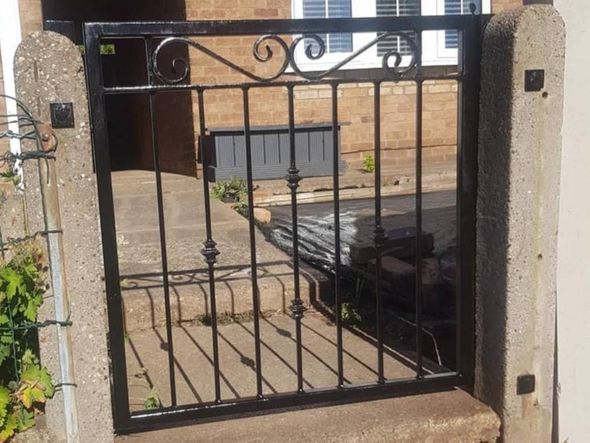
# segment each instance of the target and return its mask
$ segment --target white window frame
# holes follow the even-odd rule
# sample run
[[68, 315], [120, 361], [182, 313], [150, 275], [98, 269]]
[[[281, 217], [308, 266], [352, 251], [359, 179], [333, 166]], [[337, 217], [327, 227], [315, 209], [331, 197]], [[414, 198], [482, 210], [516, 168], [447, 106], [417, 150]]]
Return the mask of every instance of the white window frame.
[[[445, 48], [445, 31], [424, 31], [422, 35], [422, 60], [424, 66], [445, 66], [457, 64], [458, 50]], [[304, 42], [301, 42], [296, 49], [295, 56], [299, 68], [304, 71], [321, 71], [329, 69], [352, 54], [350, 53], [325, 53], [319, 60], [310, 60], [305, 53]], [[377, 46], [376, 44], [341, 68], [342, 69], [356, 69], [379, 68], [382, 63], [382, 58], [377, 56]], [[352, 18], [367, 17], [376, 17], [376, 0], [351, 0]], [[421, 0], [422, 15], [444, 15], [444, 0]], [[377, 33], [353, 33], [352, 44], [354, 52], [377, 37]], [[303, 0], [292, 0], [292, 17], [296, 19], [303, 19]], [[489, 14], [491, 10], [491, 0], [482, 0], [482, 14]], [[411, 56], [402, 57], [402, 66], [409, 63]]]

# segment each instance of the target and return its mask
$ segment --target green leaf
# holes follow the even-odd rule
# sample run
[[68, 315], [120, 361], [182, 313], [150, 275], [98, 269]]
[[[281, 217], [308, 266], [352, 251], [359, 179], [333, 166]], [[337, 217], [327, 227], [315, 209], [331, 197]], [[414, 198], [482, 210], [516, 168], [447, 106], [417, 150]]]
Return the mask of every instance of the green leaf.
[[8, 299], [11, 300], [17, 292], [22, 285], [24, 279], [16, 271], [6, 266], [0, 276], [6, 283], [6, 287], [5, 292]]
[[33, 323], [36, 319], [39, 305], [37, 301], [33, 299], [32, 299], [28, 301], [26, 308], [24, 311], [25, 318]]
[[20, 391], [20, 396], [19, 396], [22, 403], [27, 409], [31, 408], [32, 405], [34, 400], [31, 388], [26, 387]]
[[[39, 388], [45, 397], [49, 398], [53, 396], [54, 388], [50, 375], [46, 368], [41, 368], [37, 365], [31, 365], [26, 368], [21, 375], [21, 384], [25, 384], [29, 386]], [[33, 393], [29, 393], [29, 394], [34, 401], [35, 396]]]
[[17, 422], [17, 418], [13, 415], [9, 415], [4, 425], [0, 429], [0, 443], [4, 443], [13, 436], [18, 425]]
[[22, 432], [34, 426], [35, 425], [34, 412], [25, 409], [21, 407], [14, 415], [16, 419], [17, 423], [17, 431]]
[[0, 423], [1, 425], [4, 421], [8, 413], [8, 407], [10, 403], [10, 395], [9, 390], [2, 386], [0, 386]]

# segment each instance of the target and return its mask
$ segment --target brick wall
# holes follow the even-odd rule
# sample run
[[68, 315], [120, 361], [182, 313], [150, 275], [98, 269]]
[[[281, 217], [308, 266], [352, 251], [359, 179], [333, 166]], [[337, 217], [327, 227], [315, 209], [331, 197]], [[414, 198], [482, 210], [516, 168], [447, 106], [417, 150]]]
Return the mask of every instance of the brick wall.
[[[383, 157], [398, 163], [412, 161], [414, 154], [415, 102], [415, 86], [408, 82], [382, 84], [382, 129]], [[424, 108], [424, 132], [425, 160], [442, 161], [450, 160], [454, 156], [456, 140], [456, 82], [435, 81], [425, 83]], [[373, 108], [374, 92], [371, 84], [342, 85], [339, 95], [340, 120], [342, 124], [342, 154], [344, 159], [351, 162], [360, 161], [366, 152], [372, 150], [373, 128]], [[277, 18], [289, 18], [291, 14], [291, 0], [186, 0], [186, 20]], [[201, 38], [209, 48], [235, 63], [263, 75], [277, 70], [281, 60], [279, 47], [274, 45], [275, 59], [267, 63], [256, 62], [251, 53], [255, 37], [236, 38]], [[210, 128], [243, 126], [243, 112], [241, 91], [224, 91], [208, 91], [205, 96], [206, 124]], [[285, 89], [277, 88], [251, 90], [251, 125], [287, 124], [287, 94]], [[331, 122], [330, 91], [326, 86], [296, 88], [296, 123]], [[243, 82], [245, 78], [219, 63], [190, 48], [191, 80], [196, 83], [216, 83]], [[41, 27], [41, 0], [20, 0], [23, 35]], [[522, 0], [493, 0], [492, 9], [494, 13], [522, 4]], [[193, 96], [194, 126], [197, 135], [199, 113], [196, 100]]]
[[497, 13], [507, 9], [509, 9], [523, 5], [523, 0], [492, 0], [492, 13]]
[[[415, 115], [416, 87], [412, 82], [382, 83], [381, 92], [382, 146], [384, 158], [397, 164], [413, 162], [415, 152]], [[424, 96], [424, 161], [448, 161], [454, 159], [456, 140], [457, 82], [441, 81], [430, 81], [425, 83]], [[373, 129], [374, 90], [371, 83], [343, 84], [339, 90], [339, 118], [342, 125], [341, 140], [342, 156], [347, 162], [359, 163], [366, 153], [373, 150]], [[202, 0], [187, 0], [187, 20], [216, 18], [231, 19], [243, 19], [264, 17], [283, 18], [291, 17], [290, 0], [225, 0], [222, 7], [219, 2], [208, 1], [204, 7]], [[199, 39], [206, 46], [227, 59], [260, 75], [269, 74], [278, 70], [282, 59], [280, 46], [271, 44], [275, 57], [267, 63], [256, 62], [251, 53], [256, 37], [224, 38]], [[239, 127], [243, 125], [243, 113], [242, 92], [225, 90], [205, 92], [205, 119], [208, 128]], [[250, 90], [250, 117], [252, 126], [287, 124], [287, 92], [285, 88], [265, 88]], [[295, 89], [295, 123], [331, 123], [331, 92], [329, 86], [303, 86]], [[245, 77], [196, 50], [190, 49], [191, 81], [197, 83], [237, 83], [245, 81]], [[193, 100], [195, 118], [198, 118], [197, 101]]]
[[43, 26], [42, 7], [42, 0], [19, 0], [19, 12], [22, 35], [25, 36], [35, 31], [42, 30]]

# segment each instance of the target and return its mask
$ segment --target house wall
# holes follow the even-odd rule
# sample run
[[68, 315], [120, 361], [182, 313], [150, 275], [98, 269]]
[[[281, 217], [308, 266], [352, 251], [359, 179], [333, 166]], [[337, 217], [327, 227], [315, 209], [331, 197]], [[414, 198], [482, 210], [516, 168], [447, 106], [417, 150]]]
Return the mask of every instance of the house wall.
[[[416, 88], [414, 82], [387, 83], [382, 84], [381, 92], [382, 140], [383, 158], [398, 164], [407, 164], [414, 161], [415, 149], [415, 114]], [[457, 84], [452, 81], [427, 81], [424, 90], [424, 162], [437, 162], [454, 161], [456, 138]], [[357, 165], [367, 152], [373, 149], [373, 122], [374, 92], [372, 83], [344, 84], [339, 89], [339, 118], [342, 124], [341, 135], [341, 149], [344, 160]], [[232, 19], [271, 18], [287, 18], [291, 16], [291, 0], [228, 0], [221, 2], [208, 1], [205, 6], [201, 0], [187, 0], [187, 20], [204, 20], [213, 18]], [[225, 58], [258, 74], [272, 72], [280, 67], [281, 49], [274, 45], [275, 60], [267, 63], [256, 62], [251, 53], [256, 37], [202, 39], [203, 44]], [[206, 124], [208, 128], [243, 126], [242, 91], [215, 91], [205, 93], [205, 104]], [[267, 88], [250, 92], [250, 116], [252, 125], [287, 124], [287, 92], [285, 88]], [[295, 89], [295, 116], [297, 124], [331, 122], [331, 92], [329, 86], [306, 86]], [[191, 80], [196, 83], [230, 83], [244, 81], [244, 77], [209, 57], [191, 48]], [[198, 117], [197, 101], [193, 100], [194, 114]]]
[[42, 0], [19, 0], [19, 8], [22, 36], [24, 37], [32, 32], [42, 30], [43, 26], [42, 5]]
[[[384, 83], [381, 88], [382, 102], [382, 138], [383, 158], [396, 164], [408, 164], [414, 161], [416, 86], [411, 82]], [[424, 90], [423, 139], [425, 164], [452, 161], [455, 155], [456, 131], [457, 83], [452, 81], [427, 81]], [[374, 90], [370, 83], [342, 85], [339, 92], [339, 115], [342, 126], [341, 150], [343, 158], [354, 166], [359, 164], [367, 151], [372, 151]], [[285, 18], [291, 17], [291, 0], [186, 0], [186, 20]], [[241, 91], [214, 91], [205, 94], [206, 122], [208, 128], [243, 126], [243, 108]], [[285, 89], [271, 88], [251, 91], [251, 125], [287, 124], [287, 93]], [[211, 38], [206, 46], [240, 66], [248, 67], [257, 73], [268, 72], [278, 68], [280, 49], [275, 47], [275, 62], [261, 63], [255, 61], [251, 52], [255, 38]], [[317, 86], [296, 88], [296, 123], [331, 122], [330, 88]], [[193, 49], [190, 49], [191, 81], [202, 83], [244, 82], [244, 77], [236, 74], [226, 67]], [[41, 0], [20, 0], [20, 11], [24, 35], [42, 27]], [[493, 12], [520, 5], [523, 0], [492, 0]], [[194, 132], [198, 135], [198, 113], [196, 96], [193, 96]], [[185, 155], [180, 159], [173, 157], [164, 159], [164, 163], [183, 169], [177, 162], [184, 162]], [[161, 151], [166, 154], [166, 138], [162, 139]]]
[[590, 433], [590, 423], [588, 419], [590, 408], [590, 345], [588, 327], [590, 315], [590, 277], [588, 255], [588, 247], [590, 243], [590, 230], [587, 225], [590, 218], [590, 200], [581, 190], [590, 188], [590, 120], [587, 109], [590, 98], [590, 89], [587, 85], [587, 76], [590, 69], [590, 59], [588, 55], [588, 44], [590, 32], [590, 3], [586, 0], [554, 0], [555, 6], [562, 16], [566, 25], [566, 44], [563, 143], [561, 167], [560, 214], [558, 259], [557, 304], [557, 347], [558, 363], [556, 373], [557, 384], [554, 431], [556, 442], [586, 442]]
[[495, 14], [500, 12], [504, 10], [513, 8], [524, 5], [523, 4], [523, 0], [492, 0], [491, 5], [492, 9], [492, 13]]

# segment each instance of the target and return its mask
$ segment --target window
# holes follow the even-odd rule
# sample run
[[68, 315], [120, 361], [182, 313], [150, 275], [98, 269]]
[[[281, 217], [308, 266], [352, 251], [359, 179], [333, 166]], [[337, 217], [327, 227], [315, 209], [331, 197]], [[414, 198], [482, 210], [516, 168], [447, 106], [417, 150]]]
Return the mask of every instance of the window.
[[[378, 17], [401, 16], [471, 14], [472, 3], [475, 7], [475, 14], [490, 13], [490, 0], [292, 0], [293, 18]], [[326, 52], [324, 56], [316, 60], [311, 60], [306, 57], [305, 50], [310, 47], [315, 48], [318, 44], [312, 39], [307, 39], [298, 47], [295, 55], [300, 68], [306, 70], [321, 70], [328, 69], [377, 37], [375, 33], [358, 33], [352, 34], [340, 33], [338, 34], [325, 34], [318, 36], [324, 40]], [[443, 31], [422, 32], [422, 61], [424, 65], [452, 65], [457, 63], [458, 35], [456, 31]], [[402, 55], [402, 64], [410, 59], [410, 51], [409, 44], [395, 35], [379, 42], [361, 55], [350, 61], [344, 68], [349, 69], [376, 68], [381, 66], [383, 55], [394, 50]]]
[[[352, 17], [351, 0], [303, 0], [303, 18], [341, 18]], [[324, 34], [319, 36], [326, 42], [326, 49], [328, 53], [349, 53], [353, 51], [352, 34], [348, 33], [340, 33], [336, 34]], [[318, 45], [311, 39], [305, 42], [305, 47]]]
[[[413, 16], [420, 15], [421, 5], [421, 0], [376, 0], [376, 17], [393, 16]], [[398, 37], [393, 36], [381, 41], [377, 45], [377, 55], [380, 57], [391, 51], [396, 51], [403, 55], [410, 55], [410, 50], [409, 46], [405, 40], [402, 40]]]
[[[444, 0], [444, 15], [452, 15], [471, 14], [471, 7], [475, 7], [475, 13], [481, 13], [481, 4], [482, 0]], [[446, 49], [458, 49], [458, 33], [455, 31], [445, 31], [445, 45]]]

